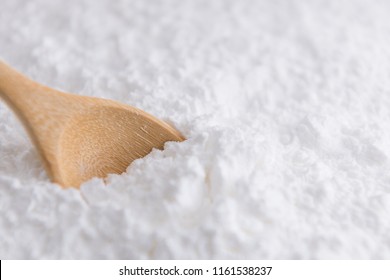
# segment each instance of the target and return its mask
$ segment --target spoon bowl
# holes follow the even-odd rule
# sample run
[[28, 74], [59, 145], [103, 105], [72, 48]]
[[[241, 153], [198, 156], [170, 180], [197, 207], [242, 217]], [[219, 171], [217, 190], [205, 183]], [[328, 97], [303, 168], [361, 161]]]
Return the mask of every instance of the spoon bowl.
[[22, 75], [4, 63], [0, 60], [0, 96], [13, 110], [22, 122], [39, 153], [49, 177], [55, 182], [65, 187], [78, 187], [84, 182], [94, 177], [104, 178], [111, 173], [123, 173], [133, 160], [146, 156], [153, 148], [162, 149], [166, 141], [181, 141], [185, 140], [181, 133], [166, 123], [143, 111], [134, 107], [110, 100], [65, 93], [39, 84]]

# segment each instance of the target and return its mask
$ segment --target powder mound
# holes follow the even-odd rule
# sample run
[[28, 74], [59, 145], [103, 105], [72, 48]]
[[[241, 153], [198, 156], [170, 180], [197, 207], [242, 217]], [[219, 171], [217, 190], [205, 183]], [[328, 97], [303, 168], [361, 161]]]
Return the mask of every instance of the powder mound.
[[172, 124], [189, 139], [181, 143], [166, 142], [164, 151], [155, 150], [147, 156], [132, 163], [123, 175], [110, 175], [105, 181], [95, 178], [82, 185], [80, 190], [60, 188], [48, 180], [37, 154], [20, 124], [4, 104], [0, 105], [0, 259], [343, 259], [390, 259], [390, 177], [389, 173], [390, 139], [390, 70], [388, 1], [377, 1], [375, 6], [369, 0], [345, 1], [259, 1], [207, 0], [118, 1], [102, 0], [38, 1], [3, 0], [0, 12], [0, 34], [9, 34], [0, 38], [0, 51], [2, 58], [37, 81], [69, 92], [112, 99], [140, 108]]

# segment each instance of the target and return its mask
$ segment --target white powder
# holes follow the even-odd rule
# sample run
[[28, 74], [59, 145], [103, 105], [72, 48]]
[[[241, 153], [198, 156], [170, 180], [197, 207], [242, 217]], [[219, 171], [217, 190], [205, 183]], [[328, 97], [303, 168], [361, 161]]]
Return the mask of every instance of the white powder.
[[1, 103], [0, 110], [0, 259], [17, 258], [40, 259], [187, 258], [390, 258], [390, 48], [389, 1], [313, 1], [309, 0], [245, 1], [174, 0], [154, 1], [135, 0], [129, 1], [94, 0], [46, 1], [2, 0], [0, 12], [0, 56], [21, 71], [44, 84], [79, 94], [109, 98], [136, 106], [171, 123], [186, 135], [188, 141], [181, 143], [167, 143], [164, 151], [154, 151], [148, 156], [133, 163], [124, 175], [112, 175], [106, 181], [94, 179], [84, 184], [80, 190], [64, 190], [49, 182], [35, 150], [14, 115]]

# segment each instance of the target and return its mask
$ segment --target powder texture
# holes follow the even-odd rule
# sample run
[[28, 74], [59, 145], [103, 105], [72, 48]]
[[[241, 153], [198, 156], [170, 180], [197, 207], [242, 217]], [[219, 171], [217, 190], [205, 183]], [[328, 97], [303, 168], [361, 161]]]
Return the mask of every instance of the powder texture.
[[109, 0], [2, 0], [0, 12], [0, 55], [4, 60], [35, 80], [52, 87], [79, 94], [113, 99], [140, 108], [172, 124], [189, 139], [182, 143], [167, 143], [164, 151], [157, 150], [130, 165], [124, 175], [109, 175], [106, 181], [93, 179], [83, 184], [80, 190], [64, 190], [49, 181], [34, 149], [22, 127], [9, 109], [1, 102], [0, 111], [0, 259], [182, 259], [251, 258], [270, 259], [374, 259], [390, 258], [390, 47], [389, 1], [291, 0], [262, 1], [206, 0], [113, 1]]

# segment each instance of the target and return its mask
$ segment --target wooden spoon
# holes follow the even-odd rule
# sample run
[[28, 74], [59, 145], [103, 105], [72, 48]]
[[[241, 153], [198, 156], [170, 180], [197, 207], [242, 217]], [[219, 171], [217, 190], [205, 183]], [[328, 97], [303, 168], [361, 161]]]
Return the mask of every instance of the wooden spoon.
[[104, 177], [111, 173], [123, 173], [133, 160], [144, 157], [154, 148], [162, 149], [165, 141], [182, 141], [186, 139], [179, 132], [164, 122], [139, 109], [110, 100], [76, 95], [62, 92], [44, 86], [33, 81], [14, 70], [0, 60], [0, 96], [14, 111], [24, 125], [30, 137], [37, 148], [50, 178], [55, 182], [65, 187], [79, 187], [81, 183], [93, 177]]

